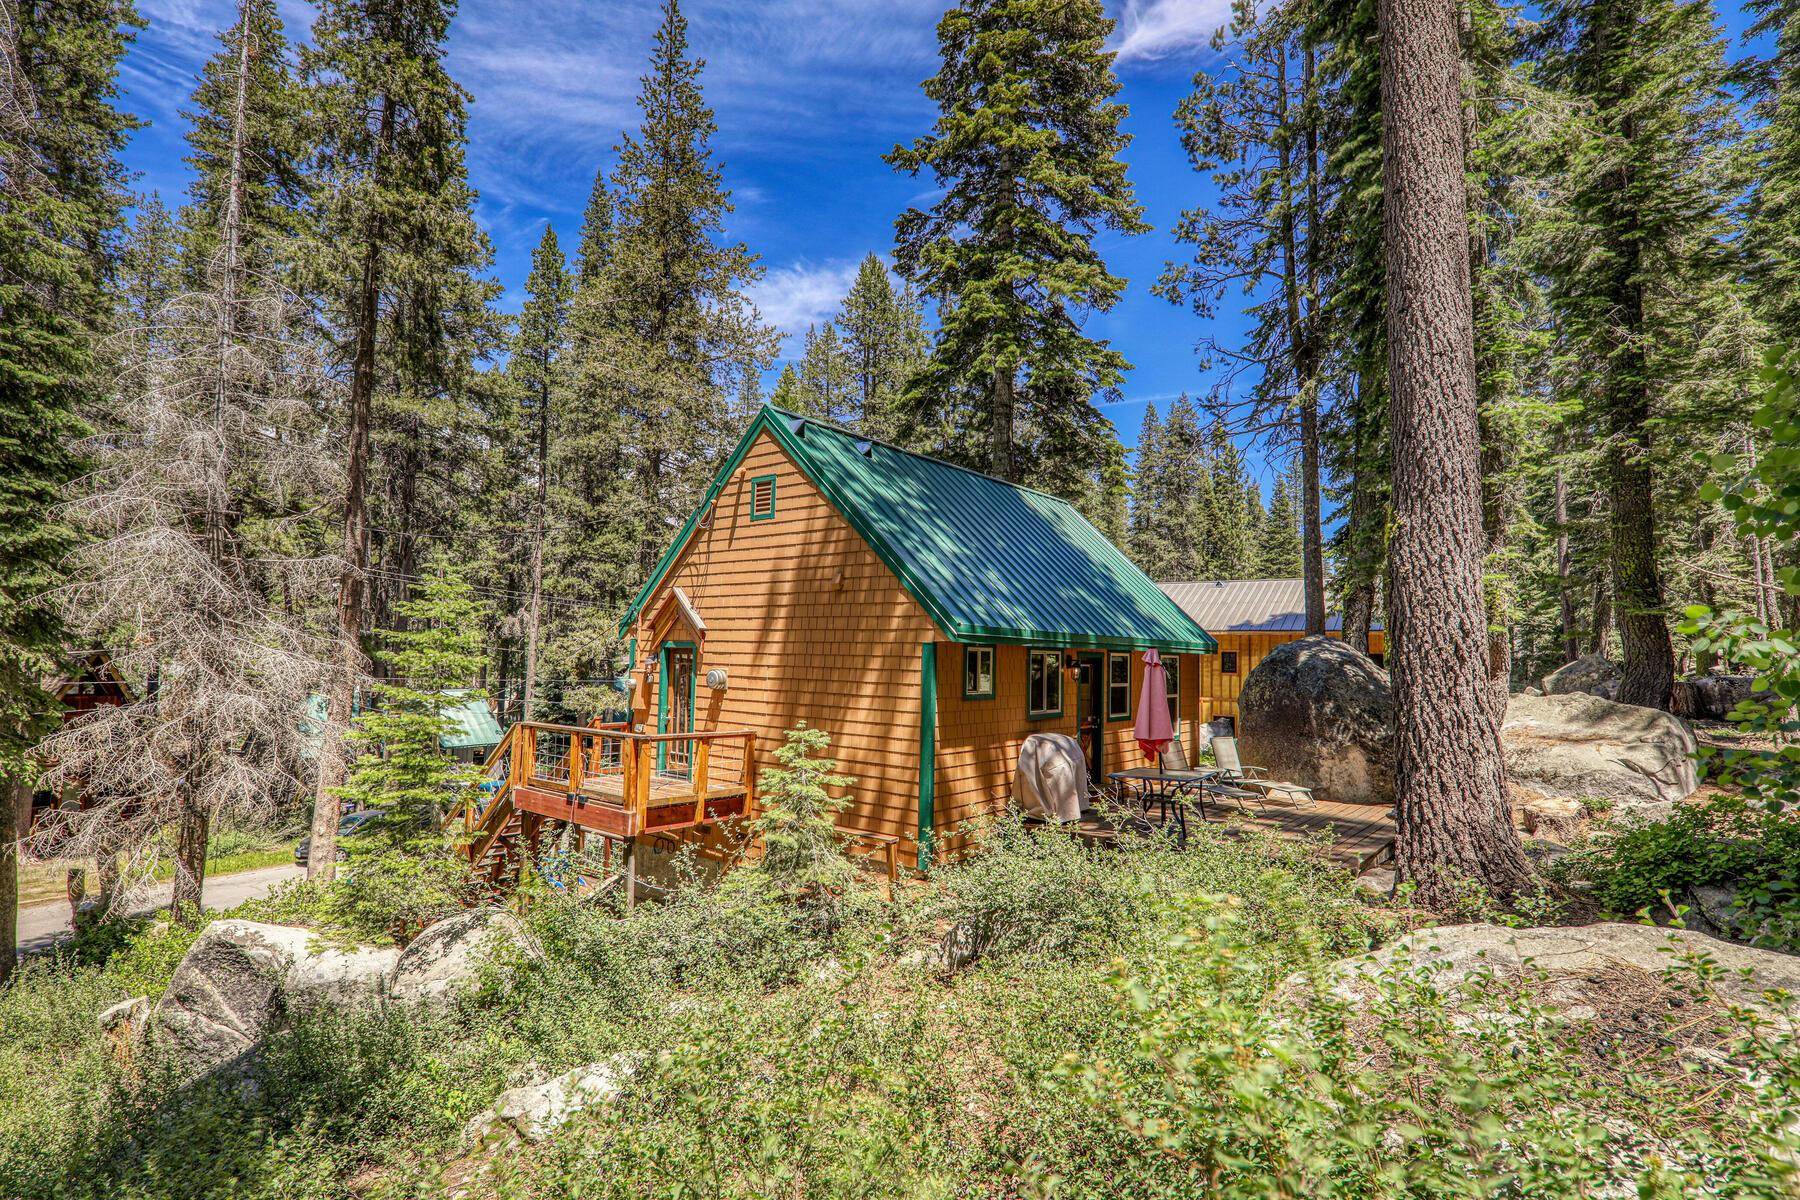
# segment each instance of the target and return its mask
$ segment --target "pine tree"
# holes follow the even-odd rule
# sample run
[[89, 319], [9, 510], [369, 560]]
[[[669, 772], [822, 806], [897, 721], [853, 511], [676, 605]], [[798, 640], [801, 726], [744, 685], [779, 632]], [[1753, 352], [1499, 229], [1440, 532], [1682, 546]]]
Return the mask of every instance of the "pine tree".
[[640, 127], [621, 141], [612, 178], [614, 229], [603, 279], [584, 286], [577, 306], [602, 305], [610, 310], [577, 364], [581, 388], [609, 398], [628, 419], [621, 439], [627, 460], [622, 466], [633, 484], [637, 529], [634, 571], [615, 585], [626, 595], [645, 578], [699, 497], [735, 434], [732, 405], [744, 373], [763, 369], [772, 359], [776, 335], [759, 321], [743, 290], [761, 275], [756, 258], [743, 244], [720, 241], [725, 218], [733, 208], [709, 146], [717, 124], [698, 84], [705, 62], [689, 57], [686, 21], [676, 0], [665, 0], [649, 68], [639, 83]]
[[1161, 432], [1162, 478], [1161, 511], [1153, 515], [1161, 528], [1167, 578], [1190, 580], [1210, 577], [1213, 566], [1211, 523], [1215, 508], [1212, 487], [1212, 466], [1205, 428], [1193, 401], [1184, 394], [1173, 401]]
[[1237, 44], [1228, 69], [1200, 73], [1175, 114], [1192, 167], [1213, 177], [1217, 198], [1183, 212], [1175, 236], [1195, 248], [1191, 262], [1167, 265], [1155, 291], [1210, 321], [1223, 295], [1245, 293], [1252, 325], [1241, 348], [1203, 339], [1202, 355], [1255, 364], [1254, 381], [1245, 396], [1224, 406], [1238, 411], [1233, 422], [1252, 429], [1278, 424], [1297, 448], [1306, 629], [1323, 633], [1325, 623], [1322, 498], [1322, 412], [1325, 400], [1330, 310], [1325, 306], [1326, 282], [1332, 267], [1327, 217], [1332, 198], [1324, 161], [1324, 116], [1317, 46], [1303, 23], [1312, 6], [1303, 2], [1239, 7], [1228, 31]]
[[519, 464], [533, 489], [527, 541], [523, 714], [528, 721], [536, 714], [539, 656], [543, 617], [544, 552], [549, 506], [553, 412], [560, 399], [562, 368], [572, 282], [553, 229], [548, 226], [533, 255], [532, 269], [526, 283], [527, 297], [512, 346], [508, 374], [517, 391], [521, 415], [527, 432], [526, 455]]
[[186, 117], [190, 152], [185, 161], [194, 173], [189, 208], [181, 215], [188, 281], [202, 281], [218, 249], [218, 231], [226, 220], [227, 184], [233, 172], [233, 134], [240, 64], [248, 68], [243, 87], [243, 131], [235, 170], [242, 182], [236, 200], [243, 258], [250, 270], [270, 270], [288, 241], [301, 233], [300, 211], [307, 195], [303, 96], [292, 73], [291, 52], [274, 0], [252, 0], [240, 6], [239, 20], [223, 34], [219, 51], [204, 65]]
[[1750, 144], [1756, 185], [1746, 212], [1744, 266], [1755, 288], [1766, 324], [1772, 329], [1790, 332], [1800, 329], [1800, 0], [1751, 0], [1745, 7], [1757, 17], [1745, 36], [1747, 41], [1766, 39], [1772, 43], [1772, 54], [1751, 64], [1745, 78], [1758, 125]]
[[858, 428], [878, 439], [893, 440], [901, 435], [901, 402], [907, 382], [924, 362], [927, 344], [921, 307], [910, 288], [896, 290], [882, 261], [872, 252], [861, 263], [855, 280], [836, 317], [856, 392]]
[[789, 402], [798, 406], [793, 411], [841, 424], [854, 425], [859, 415], [853, 364], [834, 323], [828, 321], [821, 326], [809, 326], [805, 336], [803, 357], [800, 361]]
[[64, 581], [63, 566], [77, 540], [59, 506], [65, 489], [81, 472], [82, 411], [96, 407], [98, 396], [92, 322], [106, 307], [102, 293], [104, 258], [93, 250], [108, 245], [117, 216], [118, 150], [131, 121], [111, 109], [118, 62], [124, 50], [129, 8], [38, 3], [0, 9], [0, 465], [0, 724], [0, 983], [10, 975], [15, 964], [18, 826], [28, 815], [35, 768], [30, 749], [56, 720], [57, 705], [44, 686], [64, 648], [61, 622], [46, 593]]
[[1154, 403], [1148, 403], [1146, 407], [1135, 449], [1135, 467], [1132, 480], [1130, 513], [1125, 546], [1133, 562], [1154, 580], [1173, 580], [1163, 539], [1164, 505], [1168, 498], [1162, 438], [1163, 427]]
[[1081, 314], [1112, 309], [1126, 283], [1108, 271], [1093, 242], [1102, 231], [1132, 234], [1146, 229], [1119, 156], [1129, 140], [1120, 128], [1127, 109], [1113, 99], [1119, 89], [1104, 42], [1114, 26], [1096, 0], [963, 0], [939, 21], [940, 70], [923, 87], [940, 112], [931, 133], [889, 153], [887, 162], [910, 175], [929, 170], [944, 192], [931, 211], [909, 210], [898, 219], [896, 259], [902, 273], [938, 302], [939, 333], [929, 362], [908, 385], [906, 425], [913, 440], [948, 434], [939, 451], [1005, 479], [1035, 482], [1055, 491], [1102, 468], [1116, 435], [1092, 405], [1095, 394], [1113, 396], [1128, 365], [1121, 353], [1081, 330]]
[[614, 203], [604, 171], [596, 174], [584, 212], [576, 265], [576, 285], [584, 287], [594, 285], [603, 278], [609, 263], [615, 223]]
[[1208, 431], [1212, 515], [1205, 548], [1208, 578], [1231, 579], [1248, 577], [1256, 557], [1256, 539], [1260, 531], [1260, 504], [1254, 514], [1249, 501], [1255, 493], [1242, 453], [1231, 439], [1224, 423], [1215, 421]]
[[1724, 214], [1733, 189], [1725, 170], [1736, 133], [1720, 89], [1726, 73], [1711, 5], [1685, 0], [1601, 0], [1590, 4], [1555, 3], [1547, 8], [1543, 52], [1546, 76], [1589, 104], [1586, 126], [1566, 138], [1568, 189], [1550, 272], [1559, 328], [1580, 365], [1573, 381], [1605, 450], [1602, 464], [1609, 504], [1613, 602], [1624, 655], [1620, 702], [1667, 708], [1671, 699], [1674, 665], [1659, 547], [1654, 432], [1672, 384], [1690, 374], [1687, 323], [1701, 293], [1717, 274]]
[[[309, 875], [328, 881], [335, 871], [336, 789], [345, 776], [343, 737], [365, 661], [361, 640], [369, 612], [371, 457], [379, 433], [386, 471], [384, 568], [391, 576], [412, 574], [415, 510], [427, 437], [462, 411], [448, 396], [462, 380], [492, 289], [472, 277], [490, 258], [486, 243], [473, 219], [473, 200], [465, 175], [466, 95], [444, 70], [442, 51], [452, 12], [444, 0], [323, 0], [301, 63], [316, 146], [316, 222], [304, 251], [314, 288], [327, 297], [348, 361], [344, 518], [338, 603], [338, 643], [314, 814]], [[375, 402], [379, 380], [385, 403], [378, 417]]]
[[1294, 578], [1300, 575], [1301, 565], [1300, 510], [1293, 481], [1288, 474], [1277, 477], [1266, 516], [1263, 521], [1255, 556], [1258, 576], [1264, 578]]
[[356, 807], [383, 809], [381, 832], [398, 841], [412, 840], [422, 829], [435, 831], [478, 775], [478, 769], [458, 762], [443, 748], [443, 741], [457, 729], [448, 716], [451, 709], [486, 697], [473, 685], [485, 661], [479, 605], [464, 574], [447, 555], [433, 560], [415, 598], [394, 606], [405, 626], [383, 631], [381, 656], [391, 670], [375, 688], [375, 702], [356, 718], [353, 738], [361, 752], [338, 797]]

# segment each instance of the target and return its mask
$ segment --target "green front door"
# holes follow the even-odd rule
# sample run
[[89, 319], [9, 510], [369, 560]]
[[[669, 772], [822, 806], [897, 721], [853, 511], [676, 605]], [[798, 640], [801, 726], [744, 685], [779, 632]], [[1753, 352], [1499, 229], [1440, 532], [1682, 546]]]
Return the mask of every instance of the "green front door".
[[[662, 734], [690, 734], [694, 732], [694, 716], [696, 688], [697, 649], [691, 642], [668, 642], [661, 649], [659, 677], [660, 683], [658, 732]], [[659, 770], [685, 777], [690, 773], [693, 743], [689, 741], [658, 742], [657, 761]]]

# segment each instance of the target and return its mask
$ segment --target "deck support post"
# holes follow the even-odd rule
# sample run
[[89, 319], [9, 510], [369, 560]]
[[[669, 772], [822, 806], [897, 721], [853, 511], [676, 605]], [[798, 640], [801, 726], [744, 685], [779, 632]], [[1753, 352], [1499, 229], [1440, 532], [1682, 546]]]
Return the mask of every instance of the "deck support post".
[[627, 911], [634, 909], [636, 901], [637, 880], [636, 841], [634, 837], [623, 840], [622, 849], [624, 868], [626, 907]]

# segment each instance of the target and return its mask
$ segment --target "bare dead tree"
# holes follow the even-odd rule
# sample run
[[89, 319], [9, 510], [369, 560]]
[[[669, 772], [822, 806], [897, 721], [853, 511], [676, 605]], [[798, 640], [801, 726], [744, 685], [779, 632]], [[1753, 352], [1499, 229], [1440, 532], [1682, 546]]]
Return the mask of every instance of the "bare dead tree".
[[[178, 295], [158, 315], [159, 339], [130, 339], [115, 389], [118, 423], [92, 440], [97, 468], [68, 510], [91, 535], [61, 596], [70, 623], [111, 648], [115, 668], [146, 683], [136, 703], [94, 711], [46, 741], [50, 784], [81, 787], [90, 803], [61, 815], [41, 836], [61, 850], [127, 856], [126, 879], [143, 879], [162, 851], [162, 831], [176, 827], [174, 917], [190, 922], [198, 912], [210, 829], [219, 816], [266, 817], [304, 791], [293, 765], [306, 760], [300, 718], [307, 696], [321, 682], [328, 645], [271, 596], [319, 593], [336, 563], [261, 553], [267, 527], [301, 517], [299, 499], [323, 488], [319, 415], [331, 382], [305, 309], [278, 286], [245, 270], [239, 219], [245, 118], [244, 79], [250, 40], [246, 22], [240, 29], [239, 80], [220, 244], [205, 290]], [[254, 488], [263, 529], [257, 538], [245, 533], [243, 498]]]

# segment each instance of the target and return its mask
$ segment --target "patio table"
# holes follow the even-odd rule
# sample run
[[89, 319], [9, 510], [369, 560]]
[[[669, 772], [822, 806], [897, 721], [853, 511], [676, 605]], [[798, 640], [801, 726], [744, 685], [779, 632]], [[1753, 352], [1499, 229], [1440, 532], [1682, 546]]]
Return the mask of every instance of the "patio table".
[[1191, 795], [1201, 807], [1203, 818], [1205, 814], [1205, 795], [1216, 786], [1212, 783], [1220, 773], [1217, 769], [1178, 770], [1155, 767], [1141, 767], [1109, 773], [1107, 778], [1122, 791], [1136, 795], [1147, 814], [1149, 802], [1161, 804], [1165, 823], [1172, 809], [1179, 831], [1178, 838], [1184, 845], [1186, 838], [1185, 807], [1179, 800]]

